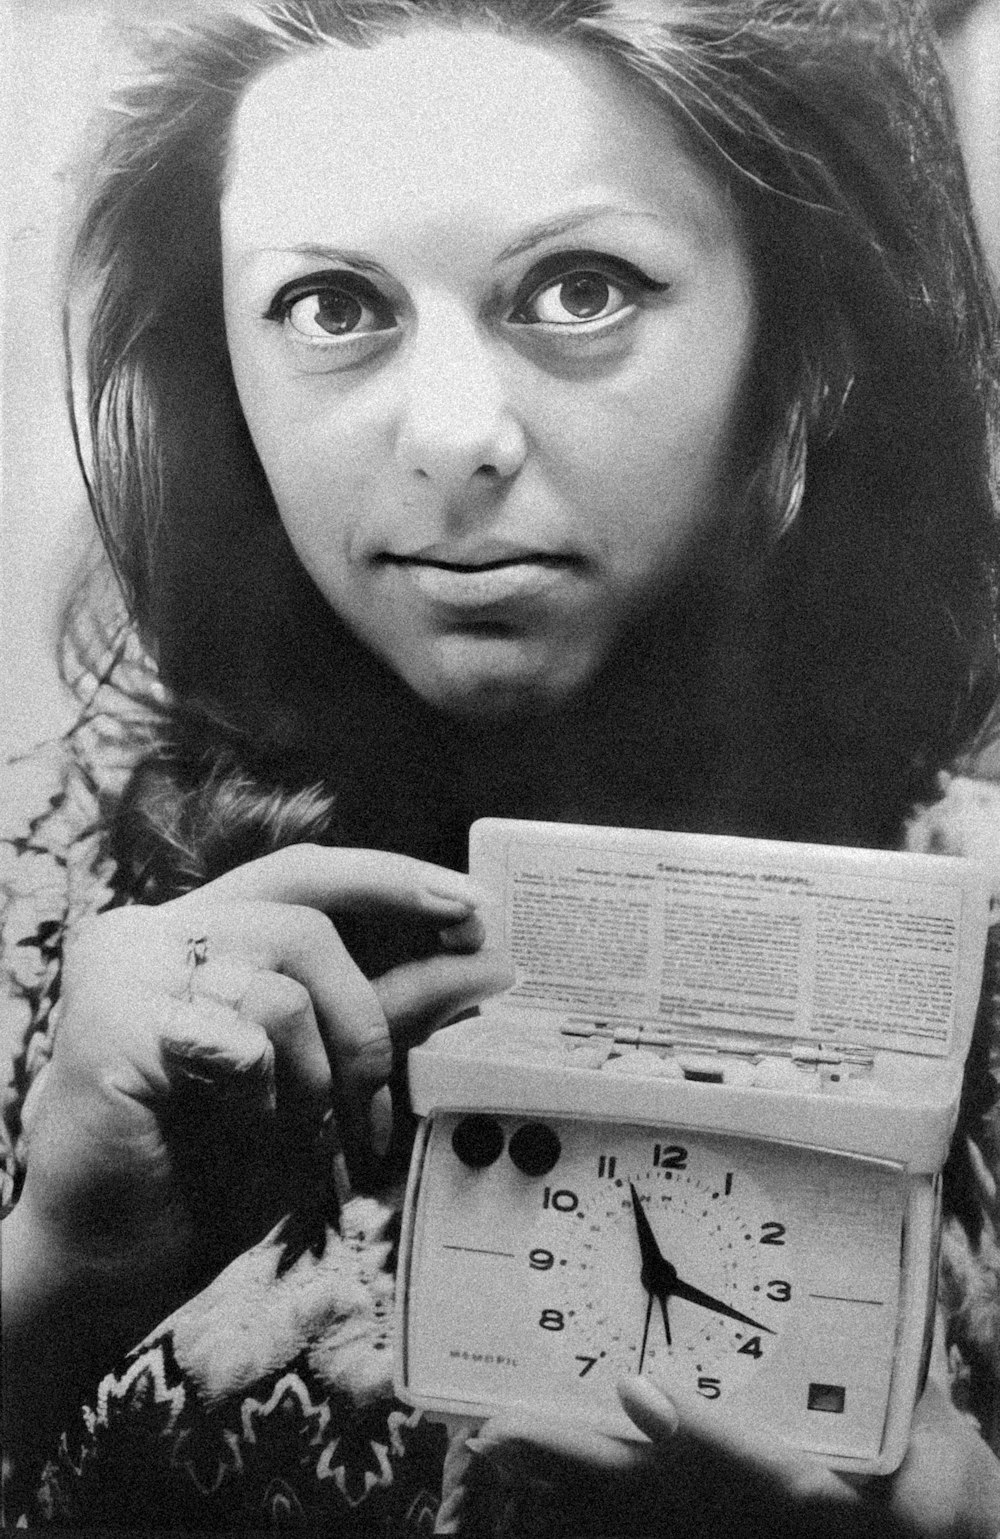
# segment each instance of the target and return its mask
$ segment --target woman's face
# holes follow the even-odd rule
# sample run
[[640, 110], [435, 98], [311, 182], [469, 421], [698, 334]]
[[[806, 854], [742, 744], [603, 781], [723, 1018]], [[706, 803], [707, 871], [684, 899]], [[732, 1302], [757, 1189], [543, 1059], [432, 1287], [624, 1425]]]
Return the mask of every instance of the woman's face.
[[288, 534], [301, 561], [335, 612], [426, 701], [464, 715], [493, 715], [559, 704], [593, 678], [625, 624], [665, 592], [733, 505], [732, 448], [755, 337], [754, 284], [727, 197], [687, 154], [661, 112], [603, 63], [568, 48], [519, 42], [478, 31], [418, 30], [365, 51], [332, 46], [278, 65], [247, 91], [236, 120], [222, 219], [225, 312], [233, 370], [247, 422]]

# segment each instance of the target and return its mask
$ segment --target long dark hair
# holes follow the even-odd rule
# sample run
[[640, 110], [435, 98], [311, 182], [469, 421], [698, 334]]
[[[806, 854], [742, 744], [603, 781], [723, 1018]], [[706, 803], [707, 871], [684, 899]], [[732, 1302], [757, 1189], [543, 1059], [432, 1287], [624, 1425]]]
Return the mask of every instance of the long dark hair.
[[[245, 88], [274, 63], [312, 46], [366, 46], [417, 25], [476, 25], [590, 50], [660, 101], [691, 149], [732, 190], [757, 278], [761, 325], [746, 439], [746, 504], [719, 569], [700, 572], [623, 644], [601, 681], [559, 721], [532, 727], [539, 755], [557, 755], [566, 721], [596, 721], [608, 745], [607, 774], [590, 762], [591, 786], [576, 786], [565, 764], [562, 807], [588, 815], [867, 843], [892, 841], [907, 807], [979, 726], [996, 689], [996, 535], [997, 309], [976, 236], [945, 82], [929, 31], [905, 0], [492, 0], [287, 0], [226, 9], [163, 36], [118, 104], [89, 188], [72, 261], [72, 287], [90, 297], [84, 439], [94, 509], [133, 622], [173, 700], [163, 748], [139, 770], [119, 816], [116, 854], [131, 894], [155, 901], [289, 836], [382, 845], [459, 863], [469, 817], [483, 811], [544, 812], [514, 783], [484, 806], [453, 775], [457, 743], [475, 749], [476, 730], [440, 720], [345, 632], [294, 558], [243, 422], [228, 362], [222, 319], [217, 211], [232, 116]], [[599, 794], [630, 755], [645, 766], [627, 807]], [[490, 747], [517, 760], [514, 729], [500, 728]], [[783, 522], [804, 466], [805, 493], [790, 529]]]

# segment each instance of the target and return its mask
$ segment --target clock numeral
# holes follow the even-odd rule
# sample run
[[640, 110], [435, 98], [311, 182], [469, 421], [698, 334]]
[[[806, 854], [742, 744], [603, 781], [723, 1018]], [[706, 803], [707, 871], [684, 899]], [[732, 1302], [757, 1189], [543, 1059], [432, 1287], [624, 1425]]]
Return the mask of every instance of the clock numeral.
[[790, 1300], [792, 1291], [790, 1283], [784, 1280], [772, 1279], [768, 1281], [766, 1296], [770, 1300], [778, 1302], [786, 1302]]
[[547, 1330], [556, 1332], [561, 1331], [565, 1328], [565, 1321], [562, 1311], [550, 1308], [542, 1310], [539, 1322], [541, 1328]]
[[761, 1235], [759, 1243], [763, 1245], [775, 1245], [780, 1246], [785, 1244], [785, 1238], [786, 1230], [784, 1225], [773, 1221], [768, 1221], [761, 1224]]
[[716, 1378], [701, 1376], [697, 1382], [697, 1391], [705, 1398], [711, 1400], [718, 1399], [722, 1393], [721, 1381]]
[[740, 1354], [748, 1355], [755, 1359], [762, 1358], [763, 1352], [760, 1337], [755, 1335], [742, 1344], [736, 1351]]
[[546, 1272], [554, 1266], [555, 1258], [552, 1252], [542, 1248], [535, 1248], [529, 1252], [528, 1258], [530, 1268]]
[[580, 1370], [579, 1377], [584, 1377], [595, 1366], [599, 1359], [593, 1356], [585, 1356], [577, 1355], [575, 1360], [583, 1364], [583, 1366]]
[[687, 1169], [688, 1151], [685, 1147], [678, 1145], [669, 1145], [663, 1146], [656, 1142], [653, 1152], [653, 1164], [659, 1168], [675, 1170]]
[[733, 1172], [730, 1171], [726, 1173], [724, 1185], [724, 1195], [731, 1195], [733, 1184]]
[[575, 1211], [580, 1203], [576, 1193], [567, 1189], [558, 1189], [554, 1191], [546, 1185], [543, 1195], [543, 1207], [566, 1213]]
[[602, 1154], [599, 1158], [598, 1163], [598, 1174], [599, 1178], [604, 1177], [613, 1178], [616, 1170], [616, 1156], [606, 1156]]

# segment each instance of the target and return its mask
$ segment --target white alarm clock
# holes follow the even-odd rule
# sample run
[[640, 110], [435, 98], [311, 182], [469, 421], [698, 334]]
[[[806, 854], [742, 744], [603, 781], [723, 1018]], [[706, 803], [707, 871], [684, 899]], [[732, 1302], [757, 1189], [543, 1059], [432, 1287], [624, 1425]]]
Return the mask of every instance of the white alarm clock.
[[409, 1056], [410, 1096], [420, 1119], [405, 1204], [397, 1296], [397, 1392], [428, 1411], [477, 1417], [511, 1405], [578, 1419], [623, 1436], [639, 1436], [620, 1408], [615, 1387], [622, 1375], [649, 1372], [678, 1400], [690, 1398], [856, 1472], [889, 1472], [901, 1461], [922, 1380], [933, 1315], [941, 1172], [956, 1118], [962, 1073], [978, 1001], [988, 914], [987, 883], [975, 865], [958, 859], [690, 835], [484, 819], [472, 829], [470, 873], [491, 896], [490, 937], [514, 956], [519, 984], [476, 1016], [439, 1032]]

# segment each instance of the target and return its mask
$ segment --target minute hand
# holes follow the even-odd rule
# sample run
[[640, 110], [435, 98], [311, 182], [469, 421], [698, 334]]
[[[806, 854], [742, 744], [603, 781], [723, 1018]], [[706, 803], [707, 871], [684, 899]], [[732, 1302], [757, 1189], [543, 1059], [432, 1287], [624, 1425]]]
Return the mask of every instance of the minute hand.
[[775, 1334], [773, 1329], [757, 1321], [684, 1281], [674, 1273], [672, 1280], [664, 1277], [661, 1285], [673, 1296], [768, 1333]]

